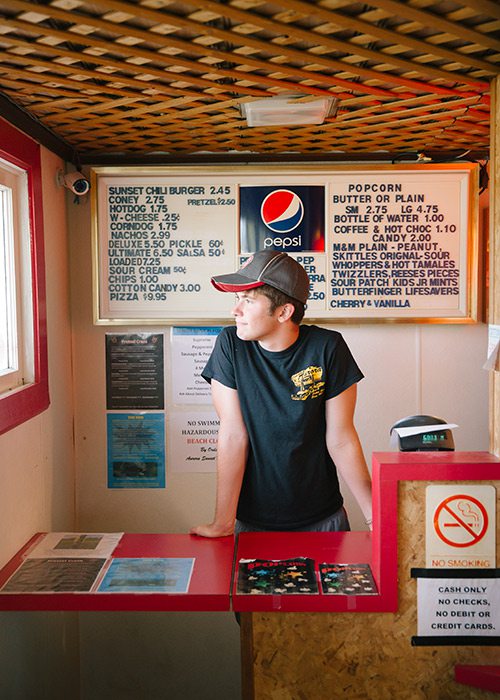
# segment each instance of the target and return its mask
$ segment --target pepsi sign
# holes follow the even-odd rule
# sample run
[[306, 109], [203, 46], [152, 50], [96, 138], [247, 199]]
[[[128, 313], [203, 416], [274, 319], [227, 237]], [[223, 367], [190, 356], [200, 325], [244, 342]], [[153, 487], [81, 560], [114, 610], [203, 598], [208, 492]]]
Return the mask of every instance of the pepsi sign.
[[311, 251], [325, 252], [325, 237], [324, 190], [324, 186], [250, 187], [241, 186], [240, 191], [240, 252], [248, 253], [264, 249], [271, 249], [289, 252]]
[[296, 193], [286, 189], [280, 189], [273, 191], [264, 198], [261, 208], [261, 218], [265, 225], [272, 231], [276, 233], [289, 233], [298, 227], [302, 220], [304, 215], [304, 206], [302, 201]]

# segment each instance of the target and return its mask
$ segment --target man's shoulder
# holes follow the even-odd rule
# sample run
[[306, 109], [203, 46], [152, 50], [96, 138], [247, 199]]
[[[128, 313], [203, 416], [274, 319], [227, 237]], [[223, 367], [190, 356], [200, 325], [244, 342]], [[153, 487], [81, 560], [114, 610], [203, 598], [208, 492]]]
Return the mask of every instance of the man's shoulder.
[[237, 339], [236, 332], [236, 326], [223, 326], [217, 338], [221, 342], [228, 342], [233, 343]]
[[342, 337], [340, 332], [333, 329], [327, 329], [313, 324], [309, 325], [304, 323], [301, 327], [301, 335], [305, 338], [315, 341], [332, 342], [332, 341], [337, 342]]
[[243, 344], [250, 345], [251, 343], [242, 340], [238, 338], [236, 326], [224, 326], [218, 336], [216, 346], [222, 349], [226, 352], [234, 353], [238, 347], [241, 353], [241, 347]]
[[223, 337], [228, 336], [226, 337], [231, 337], [236, 335], [236, 328], [233, 324], [232, 326], [223, 326], [219, 334], [219, 337]]

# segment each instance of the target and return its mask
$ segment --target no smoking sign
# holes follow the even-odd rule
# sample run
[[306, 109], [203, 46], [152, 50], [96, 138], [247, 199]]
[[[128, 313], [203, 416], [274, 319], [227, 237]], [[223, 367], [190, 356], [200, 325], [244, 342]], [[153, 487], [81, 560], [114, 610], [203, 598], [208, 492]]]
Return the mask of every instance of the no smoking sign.
[[447, 498], [438, 505], [434, 515], [434, 529], [441, 540], [452, 547], [470, 547], [478, 543], [484, 536], [488, 529], [488, 513], [483, 503], [479, 500], [466, 493], [451, 496]]
[[495, 567], [495, 514], [496, 492], [494, 486], [466, 485], [429, 485], [426, 490], [426, 568], [488, 568]]

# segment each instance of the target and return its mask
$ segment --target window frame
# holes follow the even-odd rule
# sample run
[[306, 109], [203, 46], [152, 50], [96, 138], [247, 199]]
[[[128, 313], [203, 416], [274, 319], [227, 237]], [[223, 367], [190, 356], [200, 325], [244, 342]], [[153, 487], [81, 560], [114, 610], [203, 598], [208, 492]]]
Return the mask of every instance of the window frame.
[[46, 410], [50, 404], [48, 378], [45, 260], [44, 253], [43, 208], [40, 146], [31, 139], [4, 120], [0, 120], [0, 157], [25, 171], [27, 176], [29, 229], [30, 235], [31, 288], [33, 307], [33, 362], [34, 378], [30, 383], [0, 395], [0, 435]]

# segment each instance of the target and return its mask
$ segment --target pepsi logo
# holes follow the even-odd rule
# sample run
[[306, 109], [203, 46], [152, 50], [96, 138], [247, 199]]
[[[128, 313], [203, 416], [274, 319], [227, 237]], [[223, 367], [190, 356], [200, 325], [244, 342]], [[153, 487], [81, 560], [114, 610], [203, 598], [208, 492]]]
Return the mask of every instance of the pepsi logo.
[[304, 215], [304, 206], [300, 197], [294, 192], [284, 189], [280, 189], [272, 192], [266, 196], [262, 203], [261, 210], [261, 218], [264, 224], [272, 231], [278, 233], [284, 233], [289, 232], [298, 227], [302, 220]]
[[242, 269], [249, 265], [252, 261], [254, 257], [252, 254], [249, 258], [247, 258], [241, 266], [241, 270]]

